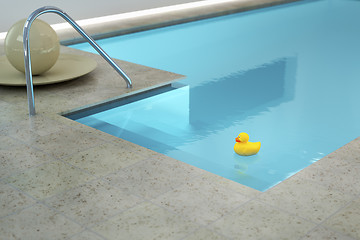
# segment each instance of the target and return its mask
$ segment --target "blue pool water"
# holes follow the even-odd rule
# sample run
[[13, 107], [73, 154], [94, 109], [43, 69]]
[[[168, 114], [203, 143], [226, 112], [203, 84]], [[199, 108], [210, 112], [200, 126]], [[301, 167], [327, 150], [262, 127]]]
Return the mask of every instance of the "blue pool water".
[[[205, 20], [96, 41], [113, 57], [186, 75], [187, 77], [160, 94], [155, 94], [114, 108], [87, 116], [76, 117], [77, 121], [128, 140], [174, 158], [262, 191], [266, 190], [349, 142], [360, 135], [360, 25], [360, 0], [320, 0], [316, 1], [306, 1]], [[251, 141], [262, 141], [262, 146], [259, 154], [244, 158], [234, 153], [235, 137], [241, 132], [248, 132]], [[86, 42], [71, 46], [78, 49], [94, 51]]]

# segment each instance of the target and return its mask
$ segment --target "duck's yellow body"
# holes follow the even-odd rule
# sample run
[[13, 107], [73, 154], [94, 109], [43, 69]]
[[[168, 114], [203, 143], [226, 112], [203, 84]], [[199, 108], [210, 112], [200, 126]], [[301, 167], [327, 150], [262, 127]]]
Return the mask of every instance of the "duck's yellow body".
[[236, 139], [235, 137], [236, 142], [234, 146], [234, 151], [238, 154], [244, 156], [248, 156], [256, 154], [259, 152], [261, 145], [261, 143], [259, 142], [248, 142], [249, 138], [249, 137], [247, 133], [240, 133]]

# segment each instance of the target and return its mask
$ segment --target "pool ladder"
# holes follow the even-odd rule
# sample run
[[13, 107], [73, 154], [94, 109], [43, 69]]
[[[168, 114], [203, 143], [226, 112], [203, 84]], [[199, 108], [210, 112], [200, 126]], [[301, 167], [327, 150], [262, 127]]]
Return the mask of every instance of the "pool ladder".
[[65, 19], [82, 37], [86, 39], [95, 50], [115, 69], [126, 82], [128, 88], [132, 88], [132, 83], [130, 79], [126, 74], [92, 38], [87, 34], [85, 32], [69, 15], [60, 9], [56, 7], [50, 6], [46, 6], [36, 10], [32, 13], [30, 15], [26, 21], [24, 26], [23, 33], [24, 60], [25, 62], [25, 71], [27, 90], [27, 95], [29, 108], [29, 112], [30, 116], [36, 115], [34, 96], [32, 75], [31, 68], [30, 47], [29, 40], [30, 28], [32, 23], [36, 18], [45, 13], [55, 13], [59, 15]]

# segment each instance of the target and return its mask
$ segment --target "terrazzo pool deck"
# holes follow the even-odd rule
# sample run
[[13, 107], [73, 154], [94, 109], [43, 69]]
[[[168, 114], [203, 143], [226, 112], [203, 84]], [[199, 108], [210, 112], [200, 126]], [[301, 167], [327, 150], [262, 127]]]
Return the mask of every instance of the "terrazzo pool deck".
[[[89, 105], [132, 92], [173, 81], [184, 76], [118, 60], [115, 61], [127, 72], [134, 82], [134, 88], [130, 90], [119, 76], [100, 56], [63, 47], [60, 51], [89, 56], [98, 62], [98, 67], [87, 75], [69, 82], [35, 88], [36, 116], [29, 117], [25, 88], [0, 86], [0, 239], [85, 239], [89, 240], [108, 239], [265, 239], [360, 239], [360, 138], [356, 139], [267, 191], [260, 192], [176, 160], [62, 117], [59, 113]], [[4, 48], [0, 47], [0, 56]]]

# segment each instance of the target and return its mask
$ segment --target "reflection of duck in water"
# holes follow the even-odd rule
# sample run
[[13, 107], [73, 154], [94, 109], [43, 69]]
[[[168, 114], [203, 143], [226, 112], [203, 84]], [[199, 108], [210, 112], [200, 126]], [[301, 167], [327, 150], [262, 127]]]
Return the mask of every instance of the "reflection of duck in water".
[[249, 138], [249, 135], [246, 133], [240, 133], [236, 139], [235, 137], [236, 142], [234, 146], [234, 151], [238, 154], [244, 156], [248, 156], [256, 154], [260, 150], [261, 144], [260, 142], [248, 142]]
[[236, 172], [237, 177], [242, 177], [242, 178], [247, 176], [249, 169], [250, 168], [254, 169], [253, 168], [256, 164], [258, 162], [261, 160], [261, 156], [259, 155], [255, 155], [244, 157], [239, 157], [234, 151], [234, 159], [233, 157], [234, 163], [234, 167], [233, 167], [235, 174]]

